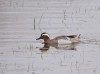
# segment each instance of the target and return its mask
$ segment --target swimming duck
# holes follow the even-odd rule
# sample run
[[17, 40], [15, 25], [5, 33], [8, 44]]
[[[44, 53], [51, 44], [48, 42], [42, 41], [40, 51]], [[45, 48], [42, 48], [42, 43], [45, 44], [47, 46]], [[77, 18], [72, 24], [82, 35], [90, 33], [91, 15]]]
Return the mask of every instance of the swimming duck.
[[44, 44], [53, 44], [51, 45], [56, 44], [67, 44], [78, 43], [80, 40], [80, 34], [78, 35], [70, 35], [68, 36], [64, 35], [58, 36], [52, 39], [50, 39], [50, 37], [48, 33], [44, 32], [43, 32], [40, 37], [35, 40], [43, 39], [44, 40]]

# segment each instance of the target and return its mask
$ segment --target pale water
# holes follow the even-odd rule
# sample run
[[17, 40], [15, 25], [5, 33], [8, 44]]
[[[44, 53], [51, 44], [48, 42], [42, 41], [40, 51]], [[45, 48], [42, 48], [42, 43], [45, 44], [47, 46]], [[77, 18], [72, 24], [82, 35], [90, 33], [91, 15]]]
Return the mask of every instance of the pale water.
[[[47, 0], [41, 0], [43, 1], [37, 0], [19, 0], [21, 1], [15, 0], [0, 0], [0, 74], [100, 74], [100, 1], [98, 0]], [[81, 41], [79, 44], [71, 45], [60, 45], [59, 47], [45, 46], [48, 48], [44, 48], [44, 46], [42, 43], [43, 42], [42, 40], [36, 41], [36, 37], [37, 38], [40, 36], [41, 32], [45, 32], [49, 33], [51, 38], [53, 38], [59, 35], [81, 34]], [[34, 31], [34, 28], [34, 17], [36, 21], [36, 27]]]

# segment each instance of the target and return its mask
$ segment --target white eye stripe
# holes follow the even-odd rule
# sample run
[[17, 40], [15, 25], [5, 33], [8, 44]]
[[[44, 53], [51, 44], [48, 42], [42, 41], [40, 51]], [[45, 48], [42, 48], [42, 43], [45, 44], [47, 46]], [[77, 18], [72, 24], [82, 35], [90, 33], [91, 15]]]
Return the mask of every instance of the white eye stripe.
[[42, 36], [46, 36], [49, 37], [49, 35], [47, 34], [42, 34]]

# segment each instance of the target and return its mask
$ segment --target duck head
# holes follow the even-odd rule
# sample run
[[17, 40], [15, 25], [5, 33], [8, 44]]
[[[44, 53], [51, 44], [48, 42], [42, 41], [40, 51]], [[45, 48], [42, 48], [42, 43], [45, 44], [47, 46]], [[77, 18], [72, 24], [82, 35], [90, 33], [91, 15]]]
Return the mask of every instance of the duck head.
[[45, 32], [43, 32], [40, 37], [35, 40], [38, 40], [43, 39], [45, 41], [43, 42], [47, 42], [50, 41], [49, 34]]

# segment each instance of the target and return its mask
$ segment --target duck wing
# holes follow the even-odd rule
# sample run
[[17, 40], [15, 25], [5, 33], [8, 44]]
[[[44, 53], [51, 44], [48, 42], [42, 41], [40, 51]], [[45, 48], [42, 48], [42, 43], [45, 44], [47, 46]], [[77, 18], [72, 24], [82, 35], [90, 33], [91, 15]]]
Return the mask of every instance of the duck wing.
[[56, 39], [66, 39], [70, 38], [74, 38], [78, 35], [71, 35], [67, 36], [63, 35], [64, 36], [60, 36], [53, 38]]
[[78, 35], [70, 35], [66, 37], [73, 38], [74, 38]]
[[67, 39], [68, 37], [64, 35], [63, 36], [59, 36], [54, 38], [55, 39]]

